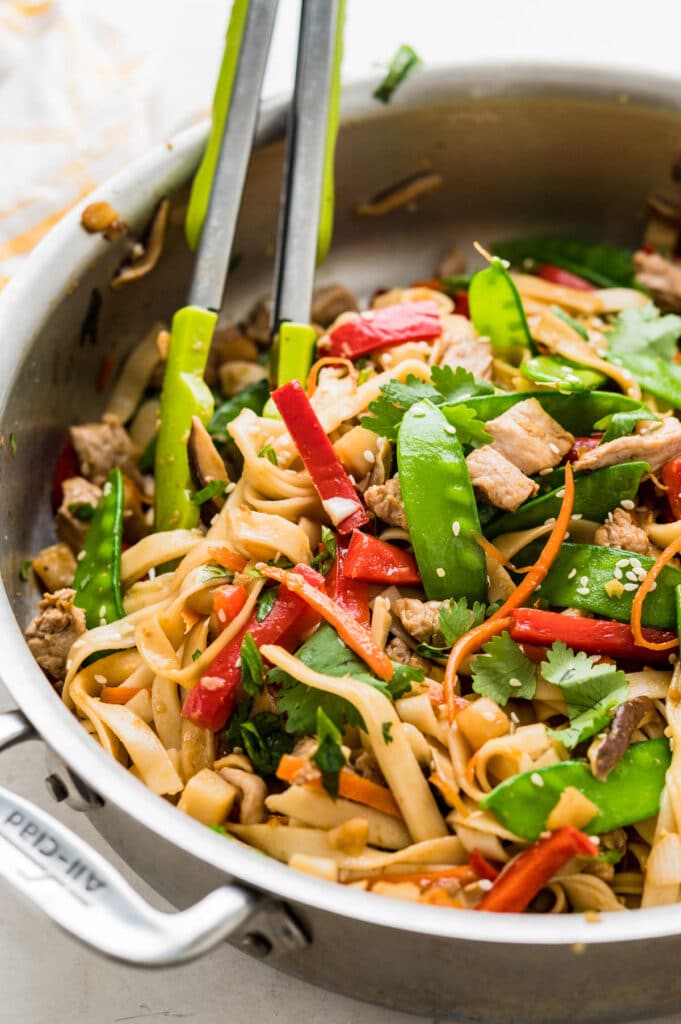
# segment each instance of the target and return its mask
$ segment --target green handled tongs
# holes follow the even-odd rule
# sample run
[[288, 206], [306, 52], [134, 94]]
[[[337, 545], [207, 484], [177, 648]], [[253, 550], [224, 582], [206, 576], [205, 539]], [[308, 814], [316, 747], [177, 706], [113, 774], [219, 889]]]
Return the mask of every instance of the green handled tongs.
[[[213, 397], [203, 377], [224, 290], [240, 204], [257, 121], [260, 94], [279, 0], [235, 0], [213, 107], [214, 118], [208, 145], [193, 185], [186, 223], [188, 241], [198, 245], [187, 305], [175, 313], [161, 398], [160, 425], [156, 451], [155, 529], [162, 530], [194, 527], [198, 520], [198, 507], [193, 503], [187, 441], [194, 415], [207, 424], [213, 412]], [[307, 374], [314, 344], [314, 331], [308, 323], [316, 258], [322, 259], [330, 245], [333, 217], [333, 159], [338, 120], [342, 0], [302, 0], [295, 88], [289, 118], [286, 163], [276, 262], [273, 329], [277, 338], [275, 375], [280, 383]], [[321, 196], [318, 206], [310, 203], [310, 195]]]

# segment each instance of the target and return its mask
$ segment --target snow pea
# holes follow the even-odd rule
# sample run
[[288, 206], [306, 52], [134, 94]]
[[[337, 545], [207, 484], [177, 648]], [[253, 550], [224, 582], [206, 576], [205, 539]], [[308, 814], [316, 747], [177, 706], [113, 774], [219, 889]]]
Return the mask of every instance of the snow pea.
[[551, 263], [579, 276], [602, 288], [633, 285], [634, 276], [633, 255], [631, 251], [610, 245], [585, 242], [570, 238], [538, 236], [494, 243], [493, 251], [518, 267], [525, 267], [525, 261], [530, 260], [536, 263]]
[[535, 383], [550, 386], [561, 392], [577, 393], [592, 390], [601, 386], [606, 382], [606, 378], [603, 374], [571, 362], [553, 356], [544, 355], [531, 358], [523, 362], [520, 367], [521, 374]]
[[[584, 544], [564, 543], [545, 579], [533, 596], [533, 601], [539, 597], [552, 606], [562, 608], [570, 607], [590, 612], [598, 616], [622, 622], [630, 621], [632, 600], [642, 578], [655, 562], [652, 558], [623, 550]], [[663, 628], [676, 628], [675, 588], [681, 583], [681, 571], [667, 564], [657, 578], [655, 590], [646, 597], [643, 609], [642, 625]], [[518, 565], [533, 564], [541, 549], [543, 540], [530, 545], [517, 555], [515, 560]], [[624, 589], [619, 597], [615, 585], [619, 582]], [[605, 591], [606, 584], [611, 592]]]
[[76, 594], [74, 603], [85, 611], [87, 628], [91, 629], [124, 617], [120, 582], [124, 497], [123, 477], [119, 468], [114, 468], [109, 473], [86, 536], [83, 555], [79, 561], [73, 583]]
[[423, 585], [428, 599], [442, 600], [451, 597], [465, 596], [469, 601], [486, 601], [486, 566], [484, 554], [474, 537], [481, 532], [477, 508], [461, 444], [439, 409], [426, 399], [410, 407], [403, 419], [398, 434], [397, 450], [400, 484], [411, 538]]
[[[600, 523], [623, 500], [632, 500], [637, 492], [643, 475], [650, 470], [647, 462], [631, 462], [607, 467], [588, 473], [576, 473], [575, 478], [575, 491], [574, 512], [586, 519]], [[506, 532], [528, 529], [544, 522], [550, 517], [557, 516], [562, 500], [562, 485], [525, 503], [517, 511], [502, 515], [488, 526], [484, 532], [490, 539]]]
[[476, 273], [470, 283], [468, 294], [470, 317], [479, 334], [490, 338], [494, 355], [515, 365], [519, 364], [527, 350], [536, 354], [536, 349], [529, 330], [521, 299], [503, 261], [494, 257], [489, 267]]
[[598, 808], [598, 813], [583, 830], [590, 834], [601, 834], [647, 818], [657, 813], [667, 770], [671, 762], [670, 744], [665, 737], [632, 744], [603, 783], [594, 777], [586, 760], [570, 760], [519, 774], [504, 781], [481, 800], [480, 806], [493, 812], [504, 826], [517, 835], [534, 841], [546, 828], [546, 820], [567, 786], [576, 788]]
[[[465, 404], [474, 410], [479, 419], [486, 422], [499, 416], [519, 402], [535, 397], [545, 411], [560, 423], [566, 429], [578, 436], [585, 436], [591, 433], [595, 422], [613, 413], [643, 408], [642, 403], [616, 392], [591, 391], [574, 394], [563, 394], [551, 391], [536, 391], [530, 392], [501, 393], [492, 395], [481, 395], [465, 398]], [[446, 417], [449, 406], [443, 405], [442, 410]]]

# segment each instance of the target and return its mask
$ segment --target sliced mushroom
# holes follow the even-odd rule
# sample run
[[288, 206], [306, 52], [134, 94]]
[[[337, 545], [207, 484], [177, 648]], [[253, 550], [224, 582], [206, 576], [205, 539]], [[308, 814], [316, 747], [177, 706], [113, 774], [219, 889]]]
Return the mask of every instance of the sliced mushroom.
[[[222, 481], [225, 485], [230, 481], [224, 462], [216, 448], [210, 435], [200, 419], [195, 416], [192, 420], [192, 425], [187, 449], [192, 480], [199, 491], [215, 481]], [[200, 506], [202, 519], [207, 525], [219, 511], [224, 503], [224, 494], [217, 493], [211, 497]]]
[[592, 773], [599, 781], [605, 781], [611, 771], [627, 750], [632, 733], [653, 715], [654, 709], [651, 699], [642, 695], [622, 703], [616, 710], [607, 732], [596, 738], [589, 748], [588, 755]]
[[359, 308], [356, 298], [347, 288], [340, 284], [330, 284], [316, 289], [313, 295], [311, 315], [311, 320], [323, 327], [327, 327], [335, 321], [338, 316], [347, 311], [357, 312]]
[[380, 191], [367, 202], [360, 204], [356, 207], [355, 212], [358, 216], [382, 216], [400, 207], [408, 205], [427, 193], [440, 187], [443, 182], [441, 175], [431, 171], [420, 171]]
[[149, 500], [145, 498], [135, 482], [124, 474], [123, 478], [124, 488], [124, 500], [123, 523], [124, 540], [129, 544], [134, 544], [149, 533], [151, 528], [145, 513], [145, 505], [149, 504]]
[[239, 792], [239, 822], [243, 825], [260, 824], [266, 820], [265, 800], [267, 793], [267, 788], [263, 779], [255, 774], [235, 768], [227, 767], [220, 770], [220, 774], [224, 780], [236, 787]]
[[168, 199], [164, 197], [159, 204], [154, 214], [148, 234], [148, 239], [140, 254], [134, 248], [132, 262], [124, 264], [116, 274], [111, 285], [113, 289], [118, 289], [131, 282], [139, 279], [150, 273], [157, 264], [162, 252], [166, 233], [170, 203]]

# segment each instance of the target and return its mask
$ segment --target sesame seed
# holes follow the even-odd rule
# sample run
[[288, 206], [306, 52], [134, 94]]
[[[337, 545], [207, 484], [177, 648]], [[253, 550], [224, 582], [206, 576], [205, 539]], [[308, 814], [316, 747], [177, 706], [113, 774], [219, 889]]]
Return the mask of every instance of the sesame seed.
[[565, 489], [563, 488], [557, 491], [556, 492], [555, 497], [558, 498], [563, 498], [565, 494]]
[[543, 476], [550, 474], [553, 470], [552, 471], [552, 467], [547, 467], [547, 468], [540, 470], [538, 475]]
[[477, 887], [479, 891], [486, 892], [492, 889], [493, 883], [490, 879], [484, 878], [478, 881]]
[[457, 432], [455, 427], [452, 425], [447, 424], [444, 428], [445, 433], [455, 436]]
[[623, 578], [623, 574], [621, 569], [615, 567], [613, 575], [617, 580], [621, 580]]
[[657, 587], [657, 582], [653, 582], [650, 587], [649, 590], [649, 592], [653, 592]]
[[624, 584], [624, 590], [630, 592], [634, 591], [638, 589], [638, 583], [629, 582]]
[[560, 455], [560, 450], [558, 446], [553, 442], [550, 442], [548, 446], [552, 453]]
[[391, 365], [392, 365], [393, 360], [392, 356], [388, 353], [386, 353], [383, 357], [383, 365], [387, 367]]
[[461, 529], [461, 525], [459, 521], [454, 521], [452, 524], [452, 531], [455, 537], [458, 537]]
[[234, 482], [230, 482], [225, 489], [225, 493], [230, 494], [233, 492], [236, 487], [236, 483]]
[[584, 575], [580, 577], [579, 582], [581, 586], [585, 586], [589, 584], [589, 580], [588, 576]]
[[373, 451], [366, 449], [363, 454], [366, 461], [370, 464], [375, 464], [375, 455]]
[[444, 578], [445, 576], [445, 572], [444, 568], [440, 567], [439, 566], [436, 570], [436, 575], [440, 578]]
[[518, 688], [522, 687], [522, 683], [519, 679], [515, 678], [508, 679], [508, 685], [513, 688]]
[[572, 519], [576, 520], [580, 520], [584, 517], [582, 513], [573, 513], [571, 517]]
[[628, 558], [624, 558], [617, 561], [615, 566], [619, 568], [624, 568], [628, 566], [633, 563]]
[[577, 594], [581, 596], [587, 596], [591, 593], [588, 587], [580, 587], [576, 588], [576, 594]]
[[217, 615], [218, 620], [222, 623], [226, 623], [226, 614], [224, 610], [225, 609], [219, 609]]
[[554, 525], [556, 521], [556, 517], [548, 517], [544, 522], [543, 526], [550, 526]]
[[94, 677], [95, 682], [99, 683], [101, 685], [107, 685], [107, 677], [101, 674], [96, 674]]
[[628, 571], [625, 575], [625, 579], [635, 582], [637, 582], [639, 578], [637, 573], [632, 571]]
[[634, 501], [630, 499], [623, 499], [620, 503], [621, 507], [626, 510], [630, 510], [634, 509], [635, 505]]
[[515, 724], [519, 724], [519, 718], [516, 712], [512, 711], [510, 714], [510, 718], [513, 723]]
[[568, 574], [568, 580], [569, 580], [573, 579], [576, 575], [577, 573], [577, 569], [573, 567]]
[[536, 786], [542, 788], [544, 785], [544, 780], [538, 772], [533, 772], [530, 777], [531, 782]]

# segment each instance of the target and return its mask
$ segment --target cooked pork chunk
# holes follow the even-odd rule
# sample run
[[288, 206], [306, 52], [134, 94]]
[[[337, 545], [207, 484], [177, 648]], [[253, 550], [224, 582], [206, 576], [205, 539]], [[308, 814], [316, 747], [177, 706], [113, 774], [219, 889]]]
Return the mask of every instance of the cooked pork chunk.
[[377, 484], [370, 487], [364, 492], [364, 499], [368, 508], [376, 514], [379, 519], [392, 526], [408, 529], [398, 476], [389, 479], [383, 484]]
[[583, 453], [575, 464], [575, 470], [593, 470], [629, 461], [641, 461], [648, 462], [653, 473], [659, 471], [666, 462], [681, 455], [681, 422], [673, 416], [663, 421], [661, 426], [643, 433], [617, 438]]
[[59, 543], [45, 548], [33, 559], [32, 566], [47, 591], [52, 592], [58, 591], [62, 588], [72, 586], [77, 567], [77, 561], [71, 548], [66, 543]]
[[118, 466], [127, 475], [138, 482], [143, 482], [137, 464], [139, 454], [127, 432], [114, 415], [104, 414], [101, 423], [88, 423], [70, 428], [71, 439], [79, 461], [81, 472], [87, 479], [98, 485], [104, 482], [109, 471]]
[[640, 250], [634, 257], [634, 265], [639, 282], [650, 291], [653, 299], [657, 305], [664, 310], [677, 312], [681, 311], [681, 264], [672, 262], [657, 253], [648, 253]]
[[393, 603], [392, 607], [406, 631], [420, 643], [429, 643], [434, 642], [436, 646], [441, 646], [445, 643], [440, 630], [440, 612], [443, 602], [437, 601], [422, 601], [410, 598], [400, 598]]
[[41, 668], [55, 681], [62, 682], [66, 673], [66, 662], [70, 648], [75, 641], [85, 630], [85, 616], [83, 610], [74, 605], [75, 590], [69, 589], [62, 589], [51, 595], [46, 595], [40, 603], [38, 616], [29, 624], [25, 634], [28, 645]]
[[101, 489], [83, 477], [72, 477], [62, 481], [62, 502], [57, 512], [56, 527], [57, 535], [77, 553], [81, 550], [90, 524], [86, 512], [89, 512], [89, 507], [96, 508], [101, 496]]
[[416, 668], [428, 669], [429, 663], [411, 650], [405, 641], [399, 637], [394, 637], [389, 643], [386, 648], [386, 652], [393, 661]]
[[523, 502], [537, 493], [538, 485], [524, 474], [511, 462], [491, 446], [487, 445], [471, 452], [466, 461], [472, 484], [477, 495], [480, 499], [496, 507], [514, 512]]
[[443, 333], [439, 343], [444, 347], [437, 363], [455, 369], [460, 366], [467, 370], [479, 379], [487, 379], [491, 376], [492, 358], [491, 344], [488, 339], [477, 337], [476, 331], [468, 318], [455, 314], [441, 317], [443, 325]]
[[575, 438], [544, 411], [537, 399], [527, 399], [514, 405], [496, 419], [487, 422], [486, 429], [493, 438], [492, 447], [503, 455], [525, 474], [529, 475], [557, 466], [570, 449]]
[[604, 524], [595, 532], [594, 543], [599, 546], [604, 546], [621, 549], [641, 554], [649, 554], [650, 545], [646, 532], [635, 521], [630, 513], [621, 508], [617, 508], [609, 514]]

